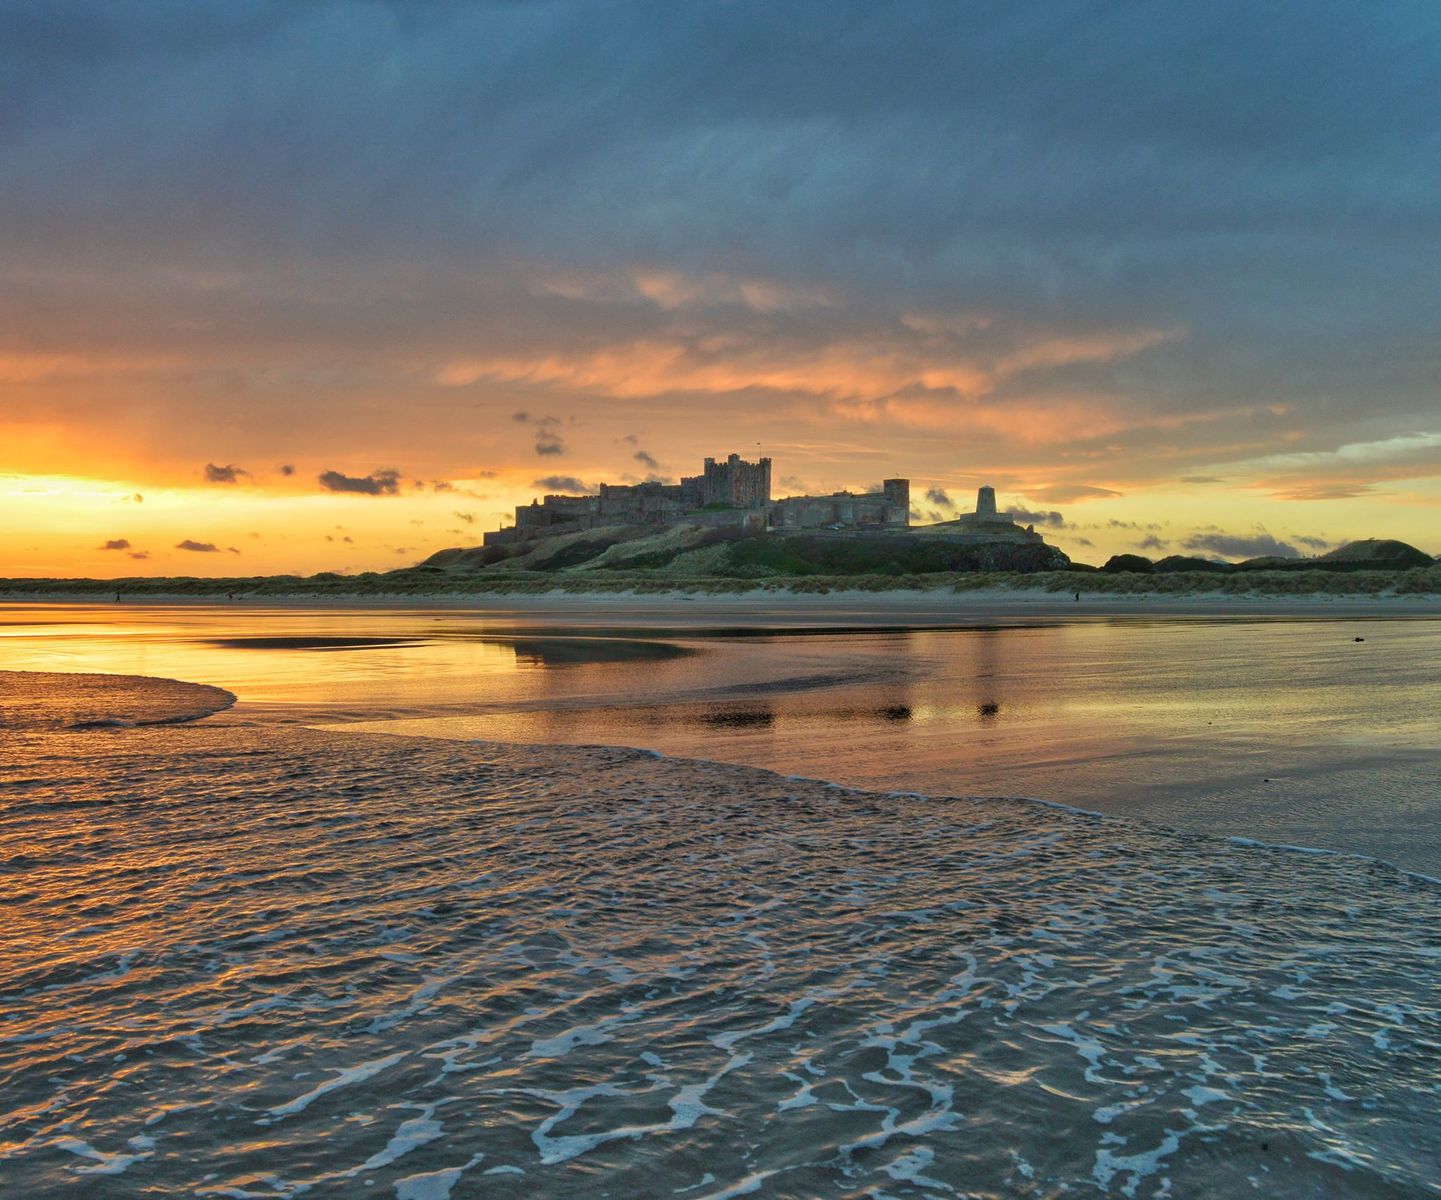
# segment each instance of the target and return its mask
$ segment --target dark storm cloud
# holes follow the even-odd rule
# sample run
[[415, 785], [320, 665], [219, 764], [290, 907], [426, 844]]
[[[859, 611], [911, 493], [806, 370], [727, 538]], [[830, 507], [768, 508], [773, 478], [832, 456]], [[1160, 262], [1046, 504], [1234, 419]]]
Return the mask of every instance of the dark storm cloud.
[[652, 472], [658, 471], [660, 463], [650, 454], [644, 450], [637, 450], [632, 457], [637, 462]]
[[562, 438], [554, 431], [561, 423], [559, 418], [552, 415], [540, 415], [523, 410], [513, 413], [511, 418], [514, 422], [536, 426], [534, 445], [535, 453], [540, 456], [557, 456], [565, 453], [566, 448]]
[[1057, 511], [1034, 511], [1014, 506], [1007, 509], [1015, 522], [1022, 524], [1031, 524], [1058, 529], [1064, 527], [1065, 522], [1061, 513]]
[[952, 499], [944, 489], [939, 487], [931, 487], [925, 493], [925, 498], [933, 504], [946, 508], [955, 508]]
[[207, 463], [204, 469], [204, 476], [207, 482], [222, 484], [234, 484], [242, 477], [247, 477], [249, 472], [233, 464], [223, 466], [212, 463]]
[[1204, 550], [1230, 558], [1247, 558], [1265, 556], [1292, 558], [1302, 557], [1302, 553], [1295, 545], [1279, 540], [1267, 532], [1259, 531], [1250, 535], [1238, 535], [1219, 532], [1199, 532], [1187, 538], [1183, 544], [1187, 550]]
[[219, 553], [219, 548], [216, 544], [208, 542], [202, 542], [187, 538], [176, 544], [176, 549], [200, 553]]
[[295, 475], [295, 468], [293, 464], [281, 464], [276, 468], [282, 476], [289, 477]]
[[128, 539], [123, 538], [107, 540], [99, 549], [107, 551], [124, 551], [131, 549], [131, 544]]
[[537, 489], [557, 493], [583, 494], [589, 492], [588, 485], [575, 476], [559, 475], [551, 475], [534, 480], [532, 486]]
[[399, 472], [393, 469], [380, 469], [362, 477], [348, 476], [338, 471], [328, 470], [318, 476], [319, 485], [329, 492], [379, 496], [398, 494], [400, 483]]
[[[680, 383], [706, 377], [717, 347], [764, 349], [767, 361], [827, 353], [917, 311], [984, 316], [963, 338], [968, 351], [1002, 350], [1012, 328], [1100, 335], [1142, 326], [1176, 333], [1144, 353], [1066, 361], [1024, 354], [990, 384], [995, 401], [1047, 410], [1061, 396], [1117, 407], [1109, 427], [1062, 441], [1068, 456], [1107, 451], [1118, 472], [1201, 471], [1281, 443], [1300, 452], [1434, 428], [1434, 323], [1441, 283], [1426, 251], [1441, 237], [1441, 200], [1432, 175], [1441, 155], [1441, 9], [1418, 2], [1098, 6], [1079, 0], [1030, 5], [705, 2], [684, 5], [317, 3], [226, 6], [23, 0], [0, 9], [5, 161], [19, 165], [0, 191], [0, 259], [17, 273], [0, 298], [0, 329], [84, 331], [89, 349], [124, 359], [198, 358], [225, 377], [233, 358], [281, 362], [305, 383], [344, 346], [357, 378], [413, 379], [416, 364], [505, 357], [510, 404], [548, 405], [551, 389], [590, 399], [615, 348], [665, 339], [697, 361]], [[1036, 500], [1055, 504], [1118, 493], [1057, 473]], [[347, 388], [306, 404], [327, 433], [353, 412]], [[1177, 431], [1165, 418], [1201, 412], [1218, 419]], [[682, 279], [636, 281], [636, 269], [653, 263]], [[943, 385], [931, 399], [946, 413], [962, 411]], [[775, 384], [753, 368], [735, 390]], [[1289, 495], [1344, 494], [1323, 481]], [[644, 386], [623, 360], [615, 371], [628, 387]], [[536, 453], [563, 451], [552, 431]], [[859, 357], [881, 362], [885, 339]], [[660, 397], [685, 388], [662, 377]]]

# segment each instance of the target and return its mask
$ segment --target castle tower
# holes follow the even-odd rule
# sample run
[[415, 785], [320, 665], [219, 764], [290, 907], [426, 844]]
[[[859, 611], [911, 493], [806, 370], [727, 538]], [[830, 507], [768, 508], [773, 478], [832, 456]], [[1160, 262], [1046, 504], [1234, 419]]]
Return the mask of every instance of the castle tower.
[[975, 515], [979, 518], [997, 518], [997, 508], [994, 487], [985, 484], [978, 489]]
[[771, 460], [764, 456], [755, 463], [748, 463], [732, 452], [724, 463], [718, 463], [712, 457], [704, 460], [703, 473], [700, 478], [703, 503], [707, 505], [721, 504], [750, 509], [761, 509], [770, 501], [771, 481]]
[[909, 527], [910, 499], [909, 479], [893, 478], [883, 480], [884, 512], [884, 524], [903, 527]]

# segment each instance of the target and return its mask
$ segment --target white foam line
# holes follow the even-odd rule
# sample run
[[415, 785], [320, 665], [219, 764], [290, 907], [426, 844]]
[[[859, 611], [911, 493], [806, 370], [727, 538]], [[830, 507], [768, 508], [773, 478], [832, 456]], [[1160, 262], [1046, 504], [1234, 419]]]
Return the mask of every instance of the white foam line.
[[93, 1175], [120, 1175], [134, 1163], [151, 1157], [153, 1153], [153, 1141], [138, 1154], [111, 1154], [96, 1149], [84, 1141], [71, 1137], [63, 1137], [52, 1143], [54, 1147], [79, 1157], [94, 1161], [95, 1165], [75, 1168], [78, 1173]]
[[484, 1155], [477, 1153], [463, 1166], [410, 1175], [395, 1181], [396, 1200], [448, 1200], [455, 1185], [469, 1169], [483, 1160]]
[[627, 1012], [591, 1024], [577, 1025], [553, 1037], [533, 1040], [525, 1058], [561, 1058], [578, 1046], [591, 1046], [603, 1044], [610, 1041], [616, 1028], [633, 1019], [639, 1014]]
[[294, 1100], [269, 1110], [270, 1117], [288, 1116], [302, 1111], [316, 1100], [336, 1090], [368, 1079], [393, 1066], [407, 1056], [405, 1051], [340, 1071], [336, 1076]]
[[942, 1181], [920, 1173], [933, 1164], [935, 1157], [934, 1151], [924, 1147], [919, 1147], [900, 1156], [892, 1162], [881, 1166], [888, 1176], [898, 1181], [912, 1183], [920, 1187], [954, 1193], [954, 1188]]
[[733, 1200], [733, 1198], [757, 1192], [766, 1181], [781, 1173], [787, 1168], [777, 1168], [769, 1170], [758, 1171], [746, 1176], [741, 1179], [718, 1190], [707, 1192], [695, 1200]]
[[1117, 1173], [1130, 1173], [1131, 1179], [1121, 1189], [1124, 1195], [1134, 1198], [1141, 1180], [1159, 1170], [1161, 1162], [1179, 1149], [1181, 1132], [1167, 1129], [1161, 1142], [1155, 1149], [1130, 1155], [1120, 1155], [1107, 1148], [1098, 1149], [1093, 1170], [1093, 1180], [1104, 1190], [1110, 1190], [1111, 1181]]
[[750, 1062], [752, 1055], [742, 1054], [733, 1056], [711, 1076], [699, 1082], [683, 1086], [667, 1103], [673, 1114], [669, 1122], [624, 1126], [602, 1132], [551, 1137], [550, 1131], [576, 1113], [588, 1098], [599, 1095], [617, 1096], [627, 1094], [610, 1085], [603, 1084], [557, 1093], [530, 1089], [528, 1093], [561, 1105], [560, 1111], [547, 1118], [532, 1134], [532, 1139], [540, 1153], [542, 1163], [549, 1165], [567, 1161], [610, 1141], [641, 1138], [650, 1134], [686, 1130], [694, 1127], [703, 1115], [714, 1111], [704, 1104], [703, 1096], [725, 1076]]
[[385, 1148], [373, 1155], [356, 1169], [357, 1174], [387, 1166], [406, 1154], [444, 1136], [442, 1123], [433, 1118], [436, 1103], [421, 1106], [421, 1115], [407, 1119], [398, 1126]]

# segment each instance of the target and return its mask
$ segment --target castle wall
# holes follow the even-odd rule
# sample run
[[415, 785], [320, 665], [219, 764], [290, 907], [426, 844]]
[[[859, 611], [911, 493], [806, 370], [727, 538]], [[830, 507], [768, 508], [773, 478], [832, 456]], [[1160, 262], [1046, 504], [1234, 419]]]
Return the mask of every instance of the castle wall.
[[753, 532], [765, 532], [767, 516], [765, 510], [732, 508], [713, 511], [697, 511], [686, 513], [682, 519], [687, 523], [713, 528], [738, 528]]
[[830, 528], [906, 528], [909, 524], [909, 481], [902, 479], [885, 480], [882, 491], [871, 493], [836, 492], [828, 496], [805, 496], [784, 498], [769, 505], [769, 522], [772, 529], [791, 530]]
[[679, 520], [685, 512], [682, 486], [656, 483], [645, 483], [636, 485], [601, 485], [598, 500], [598, 512], [603, 524], [641, 524], [662, 523]]

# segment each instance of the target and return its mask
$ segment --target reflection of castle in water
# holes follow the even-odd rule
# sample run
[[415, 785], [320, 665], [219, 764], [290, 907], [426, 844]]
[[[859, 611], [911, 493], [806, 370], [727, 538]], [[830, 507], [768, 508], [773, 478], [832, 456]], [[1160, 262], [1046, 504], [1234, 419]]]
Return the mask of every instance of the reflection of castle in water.
[[[994, 725], [1001, 712], [1001, 700], [998, 676], [1001, 664], [1004, 660], [1004, 649], [1001, 643], [1001, 630], [994, 628], [983, 628], [974, 631], [979, 640], [975, 677], [977, 688], [977, 698], [975, 706], [976, 718], [982, 726]], [[991, 507], [994, 512], [994, 499], [992, 494]], [[982, 492], [990, 492], [989, 488], [983, 488]]]
[[[485, 546], [503, 545], [606, 526], [667, 525], [685, 524], [740, 529], [755, 532], [821, 530], [886, 533], [910, 530], [910, 480], [898, 478], [884, 480], [876, 492], [837, 491], [828, 495], [771, 498], [772, 460], [766, 456], [749, 463], [733, 452], [723, 461], [705, 458], [701, 475], [683, 477], [677, 485], [654, 481], [623, 485], [602, 484], [594, 495], [549, 494], [515, 509], [515, 526], [485, 533]], [[913, 532], [945, 534], [950, 540], [996, 542], [1041, 542], [1040, 535], [1019, 526], [997, 511], [994, 490], [984, 486], [979, 490], [976, 512]]]

